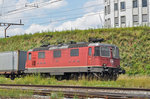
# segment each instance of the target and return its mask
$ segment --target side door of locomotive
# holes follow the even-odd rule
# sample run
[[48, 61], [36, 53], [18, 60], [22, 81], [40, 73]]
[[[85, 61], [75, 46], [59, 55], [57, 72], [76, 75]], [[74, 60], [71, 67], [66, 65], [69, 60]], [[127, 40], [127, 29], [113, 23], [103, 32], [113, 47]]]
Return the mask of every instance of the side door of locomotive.
[[28, 55], [27, 59], [28, 57], [26, 64], [27, 67], [32, 67], [33, 69], [36, 65], [36, 53], [34, 52], [30, 52], [29, 51]]
[[32, 67], [35, 67], [36, 65], [36, 61], [37, 53], [35, 52], [33, 53], [32, 54]]
[[92, 47], [90, 47], [88, 48], [88, 52], [87, 59], [88, 57], [87, 61], [87, 65], [90, 66], [92, 65], [93, 58], [93, 54], [92, 50], [93, 52]]

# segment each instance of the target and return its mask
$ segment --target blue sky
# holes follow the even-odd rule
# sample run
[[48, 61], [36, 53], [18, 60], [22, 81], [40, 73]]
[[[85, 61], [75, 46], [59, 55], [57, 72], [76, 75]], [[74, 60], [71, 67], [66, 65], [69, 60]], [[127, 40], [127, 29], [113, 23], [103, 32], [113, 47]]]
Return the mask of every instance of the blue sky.
[[[13, 23], [18, 23], [20, 19], [22, 20], [23, 24], [26, 24], [23, 26], [12, 26], [8, 29], [7, 34], [8, 32], [8, 36], [19, 35], [26, 33], [28, 34], [31, 33], [46, 31], [60, 31], [74, 29], [82, 29], [95, 28], [99, 28], [102, 26], [103, 22], [103, 0], [0, 0], [0, 14], [1, 14], [0, 18], [0, 22], [6, 22], [10, 23], [15, 22]], [[3, 37], [3, 31], [5, 27], [0, 27], [0, 37]]]

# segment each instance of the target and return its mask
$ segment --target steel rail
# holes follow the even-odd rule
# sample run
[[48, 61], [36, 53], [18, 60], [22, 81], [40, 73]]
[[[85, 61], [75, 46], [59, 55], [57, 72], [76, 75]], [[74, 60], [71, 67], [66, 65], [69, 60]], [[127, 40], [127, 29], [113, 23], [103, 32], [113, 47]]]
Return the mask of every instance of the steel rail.
[[[0, 88], [5, 89], [17, 89], [28, 90], [32, 90], [36, 93], [49, 94], [47, 93], [56, 92], [63, 92], [65, 94], [70, 95], [74, 95], [76, 94], [80, 96], [88, 96], [105, 97], [117, 97], [115, 98], [119, 97], [121, 99], [123, 96], [123, 98], [126, 97], [125, 99], [133, 98], [137, 98], [144, 99], [150, 98], [150, 89], [138, 88], [123, 88], [107, 87], [90, 87], [74, 86], [64, 86], [48, 85], [24, 85], [8, 84], [0, 84]], [[109, 98], [107, 99], [112, 99], [110, 98]]]
[[0, 84], [0, 86], [15, 86], [28, 87], [44, 87], [48, 88], [46, 87], [59, 88], [72, 88], [85, 89], [107, 89], [120, 90], [127, 90], [140, 91], [150, 91], [150, 89], [138, 88], [126, 88], [112, 87], [92, 87], [78, 86], [63, 86], [57, 85], [59, 86], [55, 85], [30, 85], [16, 84]]

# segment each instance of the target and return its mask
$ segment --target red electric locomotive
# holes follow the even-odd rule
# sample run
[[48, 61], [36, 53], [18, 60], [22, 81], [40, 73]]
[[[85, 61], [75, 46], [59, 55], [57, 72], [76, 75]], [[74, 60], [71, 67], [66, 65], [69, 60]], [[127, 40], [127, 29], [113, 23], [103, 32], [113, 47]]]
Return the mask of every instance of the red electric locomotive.
[[116, 80], [118, 75], [125, 72], [125, 71], [120, 68], [120, 63], [119, 50], [117, 46], [109, 44], [103, 44], [95, 41], [100, 41], [95, 39], [92, 43], [91, 40], [89, 43], [85, 42], [80, 42], [78, 43], [72, 42], [69, 44], [65, 44], [53, 45], [43, 46], [39, 48], [36, 48], [27, 52], [26, 71], [24, 72], [29, 73], [40, 73], [50, 75], [55, 75], [57, 79], [58, 78], [60, 79], [65, 78], [63, 79], [77, 78], [83, 75], [86, 77], [90, 77], [103, 78], [112, 80]]

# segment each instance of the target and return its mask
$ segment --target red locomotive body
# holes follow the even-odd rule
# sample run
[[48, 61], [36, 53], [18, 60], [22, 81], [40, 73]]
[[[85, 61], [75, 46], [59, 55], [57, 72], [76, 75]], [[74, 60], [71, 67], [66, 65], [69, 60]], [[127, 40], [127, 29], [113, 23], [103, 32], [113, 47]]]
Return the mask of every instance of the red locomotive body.
[[35, 48], [35, 49], [28, 51], [27, 55], [26, 68], [26, 73], [43, 73], [60, 77], [60, 76], [64, 78], [76, 77], [83, 74], [84, 75], [88, 76], [90, 75], [102, 78], [102, 77], [106, 77], [112, 79], [116, 79], [118, 75], [118, 74], [123, 73], [123, 70], [120, 69], [120, 63], [119, 50], [117, 46], [109, 44], [94, 43], [90, 43], [81, 42], [74, 44], [62, 44], [55, 46], [56, 45], [52, 45], [45, 47]]

